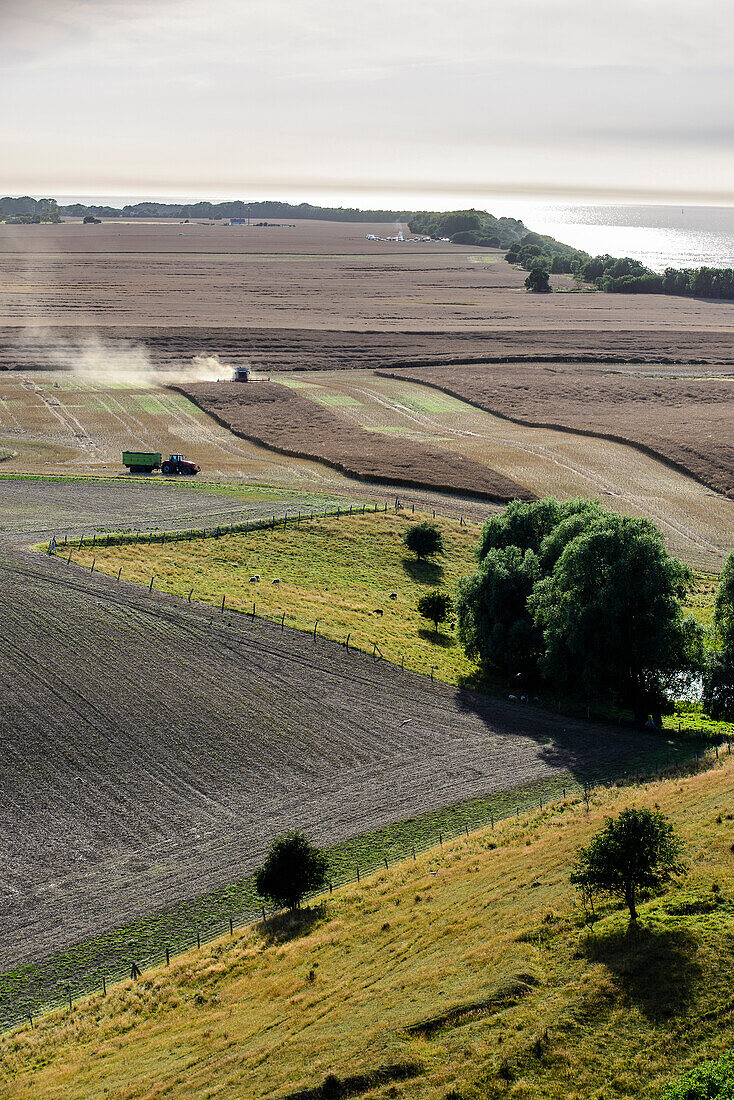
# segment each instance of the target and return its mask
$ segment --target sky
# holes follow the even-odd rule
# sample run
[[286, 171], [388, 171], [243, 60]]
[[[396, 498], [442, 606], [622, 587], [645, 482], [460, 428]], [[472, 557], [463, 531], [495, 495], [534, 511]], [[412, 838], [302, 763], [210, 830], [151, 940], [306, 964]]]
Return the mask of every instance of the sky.
[[493, 195], [575, 200], [734, 204], [734, 4], [729, 0], [322, 0], [9, 0], [0, 0], [0, 194], [139, 198], [279, 198], [407, 208], [489, 204]]

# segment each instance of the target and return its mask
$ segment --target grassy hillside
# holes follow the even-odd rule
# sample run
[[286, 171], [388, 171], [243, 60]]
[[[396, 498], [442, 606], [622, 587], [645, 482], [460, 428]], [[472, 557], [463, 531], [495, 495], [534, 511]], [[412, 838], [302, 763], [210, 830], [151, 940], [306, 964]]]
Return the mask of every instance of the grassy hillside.
[[[409, 524], [432, 516], [419, 513], [380, 513], [319, 517], [275, 528], [205, 540], [72, 549], [72, 561], [116, 576], [121, 568], [123, 579], [147, 585], [154, 575], [156, 588], [185, 598], [193, 590], [193, 598], [219, 606], [224, 595], [228, 609], [255, 613], [293, 627], [310, 632], [318, 619], [318, 634], [342, 642], [350, 634], [350, 645], [372, 653], [375, 642], [385, 659], [418, 671], [452, 683], [476, 679], [476, 669], [466, 657], [448, 622], [437, 636], [432, 625], [416, 612], [419, 596], [434, 585], [453, 593], [459, 578], [475, 570], [479, 526], [437, 516], [447, 551], [434, 562], [418, 560], [404, 548], [403, 537]], [[699, 572], [686, 609], [707, 626], [711, 625], [717, 575]], [[698, 709], [689, 705], [667, 720], [668, 727], [734, 734], [734, 726], [705, 720]], [[262, 582], [251, 585], [249, 577], [259, 573]], [[69, 551], [61, 545], [58, 553], [64, 557]], [[500, 683], [494, 687], [504, 695], [506, 689]], [[602, 708], [599, 716], [610, 717]]]
[[[619, 1097], [655, 1097], [664, 1083], [705, 1057], [717, 1055], [734, 1041], [734, 812], [734, 763], [729, 755], [709, 771], [640, 788], [601, 789], [593, 796], [588, 814], [583, 803], [558, 802], [524, 823], [509, 823], [453, 842], [333, 895], [323, 910], [302, 913], [298, 928], [282, 923], [242, 930], [127, 985], [4, 1037], [0, 1043], [3, 1095], [14, 1100], [153, 1097], [198, 1098], [282, 1097], [321, 1085], [329, 1074], [355, 1079], [352, 1095], [452, 1100], [497, 1097], [608, 1100]], [[592, 929], [584, 924], [567, 879], [573, 854], [609, 814], [629, 804], [658, 806], [673, 819], [685, 842], [690, 871], [685, 882], [642, 907], [640, 929], [631, 933], [621, 912], [606, 908]], [[321, 1089], [306, 1096], [347, 1095]]]

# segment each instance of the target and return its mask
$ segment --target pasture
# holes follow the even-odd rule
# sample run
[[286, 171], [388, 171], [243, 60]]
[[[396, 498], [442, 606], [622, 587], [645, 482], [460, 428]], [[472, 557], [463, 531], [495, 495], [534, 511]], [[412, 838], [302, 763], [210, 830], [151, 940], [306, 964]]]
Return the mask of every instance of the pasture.
[[[477, 672], [454, 636], [453, 621], [443, 625], [437, 635], [434, 626], [417, 613], [418, 598], [429, 588], [440, 587], [453, 596], [458, 580], [476, 569], [475, 551], [480, 529], [478, 524], [409, 510], [298, 519], [295, 509], [287, 523], [243, 533], [224, 534], [214, 540], [201, 538], [133, 543], [58, 546], [59, 560], [71, 559], [72, 576], [75, 566], [96, 571], [144, 586], [153, 578], [156, 590], [219, 607], [224, 596], [226, 609], [247, 620], [266, 619], [277, 625], [318, 635], [366, 653], [453, 684], [478, 683]], [[426, 519], [436, 522], [444, 536], [445, 554], [422, 562], [405, 549], [403, 537], [410, 524]], [[710, 627], [717, 576], [698, 572], [685, 609], [706, 626]], [[697, 729], [710, 724], [692, 707], [666, 720], [671, 728]], [[726, 723], [715, 723], [718, 732], [733, 732]], [[483, 684], [506, 695], [503, 684]], [[555, 699], [542, 698], [544, 705], [556, 706]], [[566, 710], [579, 707], [568, 701]]]
[[[359, 1094], [372, 1097], [498, 1099], [515, 1094], [534, 1100], [608, 1100], [656, 1096], [664, 1084], [706, 1055], [715, 1056], [733, 1043], [731, 926], [734, 910], [731, 795], [734, 771], [729, 757], [711, 770], [638, 788], [597, 789], [588, 807], [568, 799], [545, 807], [543, 812], [459, 839], [345, 889], [299, 919], [245, 928], [112, 990], [0, 1039], [0, 1071], [8, 1100], [32, 1100], [41, 1095], [63, 1100], [108, 1096], [114, 1100], [166, 1095], [176, 1099], [286, 1097], [295, 1089], [316, 1089], [331, 1073], [344, 1080], [361, 1073], [369, 1078]], [[587, 927], [567, 878], [574, 853], [601, 826], [604, 817], [630, 804], [662, 808], [682, 835], [689, 867], [688, 879], [641, 907], [640, 929], [629, 934], [626, 917], [614, 906], [602, 906], [594, 927]], [[383, 1066], [412, 1066], [405, 1075], [368, 1076]]]

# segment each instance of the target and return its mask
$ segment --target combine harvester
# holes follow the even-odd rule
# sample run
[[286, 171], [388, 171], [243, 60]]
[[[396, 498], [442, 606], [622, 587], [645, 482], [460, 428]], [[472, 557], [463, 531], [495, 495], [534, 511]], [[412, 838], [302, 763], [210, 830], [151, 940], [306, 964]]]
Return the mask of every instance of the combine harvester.
[[136, 452], [124, 451], [122, 455], [122, 462], [128, 469], [130, 473], [142, 473], [149, 474], [158, 469], [166, 476], [179, 475], [196, 475], [200, 470], [200, 466], [193, 462], [185, 459], [181, 454], [172, 454], [164, 461], [160, 452]]

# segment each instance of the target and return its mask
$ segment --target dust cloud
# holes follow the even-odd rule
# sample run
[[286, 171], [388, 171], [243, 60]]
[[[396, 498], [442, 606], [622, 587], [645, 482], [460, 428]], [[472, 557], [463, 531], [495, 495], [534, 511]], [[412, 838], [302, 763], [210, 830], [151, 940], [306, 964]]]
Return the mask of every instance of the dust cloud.
[[153, 387], [176, 381], [182, 382], [232, 380], [232, 367], [222, 363], [216, 355], [197, 355], [188, 360], [167, 363], [165, 367], [155, 363], [144, 344], [124, 339], [109, 340], [92, 333], [76, 338], [66, 338], [54, 333], [43, 333], [34, 328], [29, 339], [32, 343], [34, 356], [42, 369], [70, 371], [82, 381], [103, 386], [126, 385], [144, 387]]

